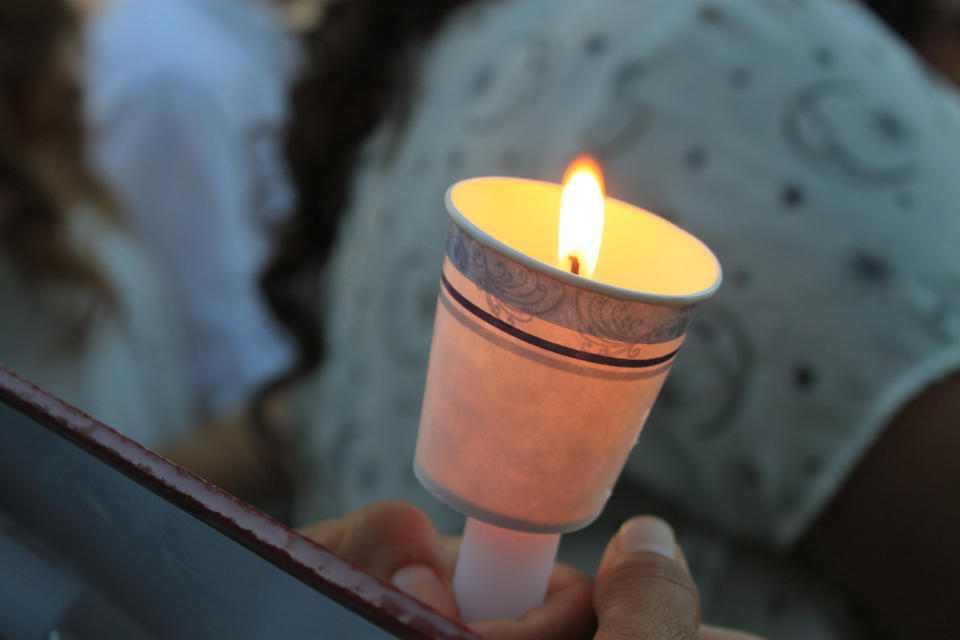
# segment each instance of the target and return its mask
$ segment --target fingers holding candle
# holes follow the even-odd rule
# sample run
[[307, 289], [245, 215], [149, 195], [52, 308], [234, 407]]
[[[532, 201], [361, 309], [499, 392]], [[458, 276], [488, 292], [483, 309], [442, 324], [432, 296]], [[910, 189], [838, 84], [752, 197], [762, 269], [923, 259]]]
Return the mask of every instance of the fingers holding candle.
[[[761, 640], [755, 635], [700, 624], [699, 598], [682, 552], [666, 522], [650, 517], [638, 517], [627, 522], [609, 544], [597, 574], [596, 583], [580, 571], [560, 563], [553, 564], [544, 602], [516, 619], [477, 620], [467, 625], [489, 640], [580, 640], [594, 637], [599, 640], [641, 638], [645, 640], [696, 638], [700, 640]], [[431, 521], [416, 505], [399, 502], [379, 502], [337, 519], [322, 522], [303, 529], [303, 533], [445, 615], [460, 620], [451, 578], [463, 544], [460, 538], [438, 536]]]
[[[568, 565], [556, 563], [553, 567], [543, 604], [533, 609], [518, 619], [480, 620], [468, 623], [469, 627], [485, 638], [492, 640], [577, 640], [592, 638], [596, 630], [596, 617], [593, 610], [593, 581], [584, 573]], [[442, 551], [449, 571], [452, 575], [462, 541], [460, 537], [449, 536], [442, 539]]]
[[382, 579], [391, 581], [398, 587], [447, 616], [460, 617], [452, 593], [451, 580], [453, 561], [448, 556], [431, 520], [421, 509], [410, 503], [391, 501], [375, 503], [341, 517], [311, 525], [300, 530], [303, 534]]
[[690, 574], [681, 563], [677, 545], [671, 527], [661, 520], [645, 516], [631, 519], [624, 524], [608, 545], [598, 570], [594, 592], [594, 604], [600, 625], [596, 640], [628, 639], [663, 640], [694, 640], [698, 638], [700, 623], [700, 602], [696, 586]]
[[518, 620], [491, 620], [468, 623], [469, 627], [485, 638], [493, 640], [579, 640], [593, 637], [596, 630], [596, 618], [592, 604], [593, 583], [587, 575], [569, 566], [557, 563], [554, 568], [544, 604], [528, 612]]
[[676, 542], [672, 529], [666, 522], [649, 515], [629, 519], [609, 543], [597, 573], [593, 594], [594, 607], [600, 624], [595, 640], [761, 640], [756, 635], [702, 624], [699, 595], [682, 550]]
[[[484, 637], [496, 640], [564, 640], [568, 639], [627, 640], [633, 638], [648, 640], [695, 638], [699, 640], [763, 640], [758, 636], [741, 631], [701, 624], [699, 596], [682, 549], [676, 542], [671, 527], [655, 517], [644, 516], [629, 520], [611, 541], [598, 571], [595, 583], [578, 570], [560, 563], [555, 563], [544, 603], [516, 620], [483, 620], [471, 622], [467, 625]], [[460, 538], [448, 537], [442, 540], [444, 556], [451, 572], [462, 542]]]
[[[586, 574], [565, 564], [557, 563], [553, 567], [543, 604], [528, 612], [519, 619], [480, 620], [468, 623], [469, 627], [485, 638], [492, 640], [581, 640], [593, 637], [596, 630], [596, 619], [593, 609], [593, 581]], [[444, 613], [447, 603], [453, 603], [453, 590], [449, 580], [443, 583], [444, 593], [438, 593], [430, 580], [416, 579], [412, 589], [405, 584], [397, 584], [396, 576], [393, 581], [395, 585], [423, 602]], [[439, 552], [443, 565], [441, 575], [452, 576], [459, 555], [462, 538], [457, 536], [446, 536], [439, 539]]]

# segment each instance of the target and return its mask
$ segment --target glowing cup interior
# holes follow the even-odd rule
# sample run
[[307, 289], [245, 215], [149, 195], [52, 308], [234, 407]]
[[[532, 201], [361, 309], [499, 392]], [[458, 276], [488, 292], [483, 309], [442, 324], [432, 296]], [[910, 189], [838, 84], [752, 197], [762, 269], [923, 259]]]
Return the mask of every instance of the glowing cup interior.
[[[630, 298], [709, 296], [719, 282], [720, 266], [713, 253], [699, 240], [679, 227], [641, 208], [607, 197], [605, 201], [605, 218], [599, 258], [591, 280], [625, 290], [617, 294]], [[557, 270], [557, 247], [561, 186], [540, 181], [494, 177], [464, 180], [451, 187], [448, 197], [449, 206], [477, 231], [477, 240], [484, 244], [502, 243], [501, 250], [508, 248], [539, 262], [548, 270]], [[484, 242], [483, 234], [490, 237]]]

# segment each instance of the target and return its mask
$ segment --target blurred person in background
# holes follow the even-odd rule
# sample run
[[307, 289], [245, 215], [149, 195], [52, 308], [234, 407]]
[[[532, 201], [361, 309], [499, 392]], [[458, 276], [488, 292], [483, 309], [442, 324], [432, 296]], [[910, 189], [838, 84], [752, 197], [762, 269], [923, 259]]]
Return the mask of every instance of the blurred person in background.
[[181, 344], [174, 315], [153, 266], [128, 233], [120, 212], [84, 164], [80, 96], [74, 75], [79, 54], [75, 17], [64, 3], [50, 0], [31, 2], [0, 1], [0, 301], [0, 362], [147, 445], [156, 445], [179, 437], [191, 430], [192, 418], [188, 409], [189, 384], [182, 373]]
[[[293, 200], [279, 152], [288, 84], [296, 62], [296, 49], [284, 33], [274, 6], [257, 2], [87, 2], [74, 15], [66, 2], [4, 2], [2, 136], [4, 195], [0, 220], [3, 230], [0, 361], [138, 441], [159, 450], [238, 496], [252, 499], [284, 489], [284, 474], [264, 426], [277, 413], [256, 402], [257, 390], [291, 365], [297, 355], [261, 299], [257, 279], [271, 247], [270, 229], [282, 221]], [[81, 115], [85, 104], [89, 131], [85, 137]], [[88, 85], [82, 94], [77, 85], [82, 71]], [[82, 35], [81, 16], [91, 19]], [[86, 168], [92, 154], [97, 171]]]
[[[704, 306], [603, 519], [578, 536], [568, 536], [564, 554], [582, 566], [595, 562], [609, 525], [624, 512], [654, 503], [681, 522], [680, 532], [711, 619], [782, 638], [951, 638], [954, 575], [959, 570], [960, 491], [954, 461], [960, 449], [960, 101], [954, 88], [860, 6], [833, 0], [333, 2], [310, 39], [310, 66], [295, 95], [290, 147], [301, 204], [264, 283], [302, 344], [318, 344], [320, 325], [305, 320], [319, 303], [308, 298], [297, 304], [297, 283], [329, 257], [323, 325], [325, 359], [314, 383], [305, 383], [296, 413], [301, 416], [298, 516], [305, 521], [339, 514], [379, 498], [404, 498], [421, 504], [446, 531], [459, 527], [461, 519], [424, 492], [410, 471], [447, 226], [441, 195], [457, 179], [495, 173], [556, 181], [574, 155], [587, 152], [599, 158], [610, 194], [662, 214], [702, 238], [724, 263], [727, 282], [713, 301]], [[941, 24], [949, 6], [918, 3], [922, 38], [931, 22]], [[929, 27], [949, 43], [958, 35], [946, 26]], [[827, 584], [851, 607], [837, 608]]]
[[[259, 276], [272, 250], [274, 231], [287, 217], [295, 199], [282, 154], [288, 92], [298, 65], [298, 52], [284, 25], [283, 3], [260, 0], [107, 0], [86, 2], [85, 55], [85, 111], [93, 166], [120, 206], [132, 232], [149, 253], [170, 290], [184, 340], [190, 409], [206, 428], [163, 450], [167, 456], [244, 498], [257, 483], [246, 475], [250, 464], [279, 472], [272, 444], [252, 429], [251, 409], [261, 388], [293, 365], [297, 353], [260, 294]], [[256, 424], [270, 420], [260, 412]]]

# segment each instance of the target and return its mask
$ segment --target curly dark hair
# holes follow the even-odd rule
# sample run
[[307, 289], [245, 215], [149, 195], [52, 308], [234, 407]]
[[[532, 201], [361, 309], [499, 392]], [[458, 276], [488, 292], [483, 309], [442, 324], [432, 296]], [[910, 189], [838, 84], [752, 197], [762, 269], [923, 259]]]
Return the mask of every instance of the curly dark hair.
[[322, 322], [319, 307], [319, 276], [331, 248], [349, 189], [359, 147], [386, 114], [402, 120], [409, 107], [410, 92], [397, 89], [410, 87], [412, 55], [418, 45], [428, 38], [447, 15], [471, 0], [415, 0], [411, 2], [384, 2], [376, 0], [335, 0], [329, 4], [319, 25], [304, 36], [308, 69], [292, 93], [292, 113], [287, 142], [288, 159], [299, 198], [298, 209], [283, 231], [273, 259], [261, 278], [261, 287], [274, 313], [297, 340], [300, 357], [294, 368], [268, 387], [272, 390], [316, 368], [323, 355]]
[[893, 30], [906, 40], [914, 42], [922, 35], [924, 29], [929, 25], [936, 15], [935, 0], [866, 0], [865, 2], [873, 12]]
[[0, 251], [21, 278], [32, 282], [61, 284], [90, 291], [96, 301], [112, 305], [114, 301], [112, 290], [92, 260], [71, 244], [66, 223], [71, 207], [82, 201], [88, 202], [106, 216], [111, 212], [106, 194], [85, 167], [83, 157], [83, 129], [80, 117], [80, 90], [70, 76], [67, 55], [76, 32], [74, 16], [62, 0], [0, 0]]

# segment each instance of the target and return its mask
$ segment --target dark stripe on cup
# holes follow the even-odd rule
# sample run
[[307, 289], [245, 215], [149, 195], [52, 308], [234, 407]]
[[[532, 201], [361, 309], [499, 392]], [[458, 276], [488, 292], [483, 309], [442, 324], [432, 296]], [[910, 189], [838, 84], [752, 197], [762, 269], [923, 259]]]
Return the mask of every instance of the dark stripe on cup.
[[608, 366], [631, 368], [641, 368], [657, 366], [669, 360], [677, 353], [678, 349], [660, 357], [645, 359], [628, 359], [602, 355], [575, 349], [549, 341], [521, 330], [503, 321], [472, 303], [453, 287], [444, 274], [441, 272], [441, 281], [444, 288], [451, 298], [467, 311], [480, 320], [493, 327], [517, 339], [539, 348], [561, 355], [580, 360]]

